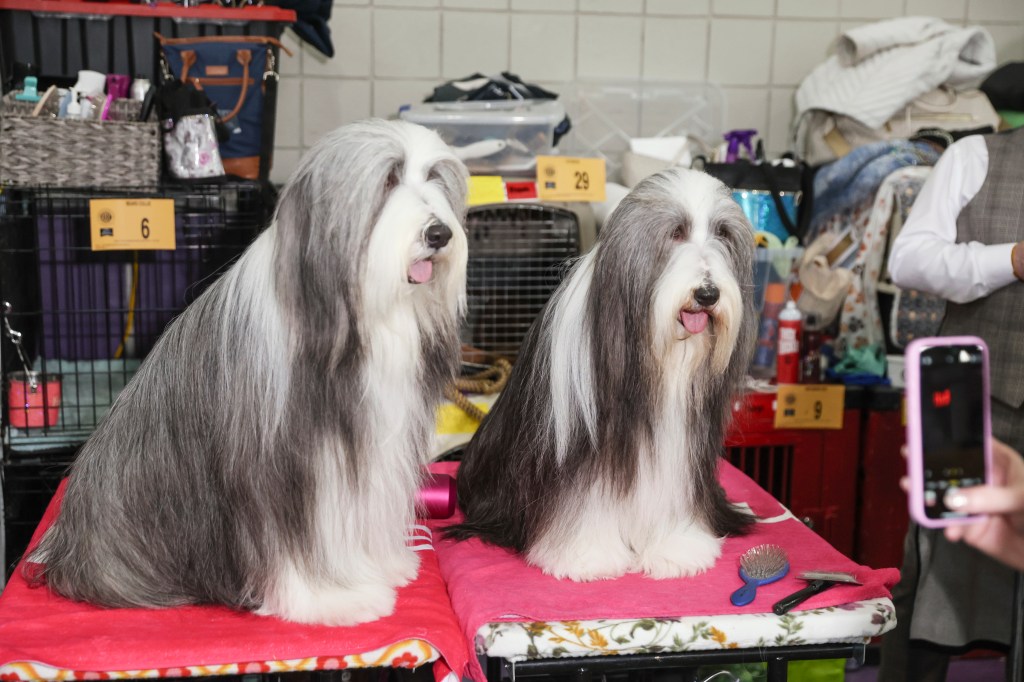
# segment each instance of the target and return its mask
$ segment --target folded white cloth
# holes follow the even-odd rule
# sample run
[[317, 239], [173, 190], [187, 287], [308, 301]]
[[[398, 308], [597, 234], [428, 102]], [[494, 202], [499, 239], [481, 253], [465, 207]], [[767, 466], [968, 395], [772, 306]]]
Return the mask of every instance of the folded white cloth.
[[797, 118], [810, 109], [820, 109], [849, 116], [872, 128], [876, 128], [917, 97], [943, 84], [958, 89], [976, 87], [996, 66], [995, 46], [991, 35], [982, 27], [957, 27], [932, 17], [904, 17], [874, 23], [852, 29], [840, 36], [835, 54], [817, 67], [803, 80], [796, 94]]

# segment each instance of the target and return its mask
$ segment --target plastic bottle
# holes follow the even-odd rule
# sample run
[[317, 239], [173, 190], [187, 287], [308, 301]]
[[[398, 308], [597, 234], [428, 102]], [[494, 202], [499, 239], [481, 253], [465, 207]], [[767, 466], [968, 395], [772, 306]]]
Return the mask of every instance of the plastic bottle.
[[777, 338], [778, 315], [782, 309], [785, 298], [786, 284], [774, 282], [767, 284], [763, 309], [760, 320], [758, 337], [751, 369], [754, 377], [768, 379], [772, 376], [772, 372], [775, 361]]
[[801, 372], [800, 383], [820, 383], [822, 379], [822, 353], [821, 348], [823, 341], [822, 331], [812, 328], [817, 326], [813, 315], [808, 314], [802, 341]]
[[132, 82], [130, 90], [131, 99], [143, 102], [150, 87], [150, 81], [145, 77], [139, 74]]
[[802, 324], [802, 314], [791, 299], [786, 305], [778, 317], [779, 322], [777, 360], [777, 384], [792, 384], [799, 383], [801, 371], [800, 344]]

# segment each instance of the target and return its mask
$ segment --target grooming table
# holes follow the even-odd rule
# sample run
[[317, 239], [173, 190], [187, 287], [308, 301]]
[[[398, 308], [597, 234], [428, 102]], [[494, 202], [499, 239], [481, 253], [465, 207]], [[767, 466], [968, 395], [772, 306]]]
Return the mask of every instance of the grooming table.
[[[64, 599], [43, 588], [28, 587], [19, 566], [0, 598], [0, 681], [30, 680], [110, 679], [250, 674], [374, 667], [415, 668], [432, 662], [436, 679], [444, 680], [452, 670], [464, 671], [468, 654], [464, 638], [450, 605], [431, 543], [429, 528], [416, 526], [409, 543], [422, 557], [417, 579], [399, 591], [394, 615], [353, 628], [303, 625], [214, 606], [196, 606], [168, 609], [106, 609]], [[34, 546], [57, 514], [66, 482], [56, 492], [29, 547]]]
[[[866, 641], [896, 626], [889, 588], [899, 579], [898, 569], [875, 570], [858, 565], [835, 550], [744, 474], [723, 460], [718, 476], [732, 503], [749, 507], [760, 519], [749, 536], [727, 539], [715, 568], [697, 577], [657, 581], [634, 573], [615, 580], [580, 583], [555, 579], [528, 565], [515, 553], [474, 540], [458, 543], [440, 537], [435, 529], [437, 557], [457, 616], [477, 655], [487, 658], [486, 674], [475, 657], [470, 660], [470, 673], [475, 680], [497, 680], [503, 669], [519, 677], [569, 672], [586, 678], [592, 673], [706, 665], [718, 663], [768, 661], [770, 680], [785, 680], [787, 660], [851, 657], [863, 652]], [[747, 607], [733, 607], [728, 596], [743, 583], [738, 576], [738, 558], [746, 549], [762, 543], [775, 543], [787, 549], [791, 572], [778, 582], [758, 588], [757, 598]], [[782, 617], [772, 614], [771, 604], [808, 584], [794, 577], [804, 570], [833, 570], [854, 572], [864, 585], [840, 585], [821, 592]], [[457, 463], [438, 463], [434, 470], [456, 475]], [[436, 530], [448, 522], [431, 522]]]

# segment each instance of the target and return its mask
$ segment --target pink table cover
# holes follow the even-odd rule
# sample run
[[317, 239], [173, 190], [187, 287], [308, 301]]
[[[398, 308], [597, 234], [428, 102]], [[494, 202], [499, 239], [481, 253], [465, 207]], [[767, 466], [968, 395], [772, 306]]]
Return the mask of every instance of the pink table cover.
[[[187, 667], [317, 658], [317, 668], [337, 668], [340, 655], [359, 654], [407, 640], [422, 640], [434, 646], [443, 657], [434, 664], [435, 675], [440, 681], [451, 669], [461, 676], [469, 654], [442, 581], [434, 551], [420, 551], [421, 567], [416, 580], [399, 591], [394, 615], [352, 628], [303, 625], [215, 606], [197, 606], [169, 609], [106, 609], [64, 599], [43, 588], [31, 589], [23, 578], [20, 565], [0, 597], [0, 666], [13, 662], [38, 662], [77, 673], [74, 677], [95, 679], [110, 671], [158, 670], [161, 675], [174, 676]], [[66, 481], [56, 492], [29, 546], [33, 546], [57, 516]], [[391, 665], [403, 666], [401, 659]]]
[[[787, 512], [781, 504], [735, 467], [723, 461], [718, 476], [731, 502], [746, 503], [761, 520], [749, 535], [727, 539], [716, 567], [700, 576], [682, 579], [656, 580], [634, 573], [618, 579], [583, 583], [556, 579], [527, 564], [513, 552], [475, 540], [460, 543], [445, 539], [435, 529], [435, 546], [442, 574], [467, 641], [472, 643], [479, 628], [488, 623], [504, 621], [541, 622], [769, 613], [773, 603], [807, 585], [794, 576], [805, 570], [844, 571], [854, 573], [863, 584], [836, 586], [809, 599], [797, 608], [808, 609], [839, 605], [880, 597], [891, 597], [890, 588], [899, 580], [899, 570], [890, 568], [876, 570], [856, 564]], [[749, 548], [762, 543], [775, 543], [786, 549], [792, 569], [781, 581], [760, 587], [755, 602], [743, 607], [733, 607], [728, 596], [743, 584], [738, 575], [738, 557]], [[470, 671], [475, 680], [485, 679], [476, 657], [470, 657]], [[434, 464], [435, 471], [457, 475], [457, 464]], [[436, 528], [461, 519], [459, 514], [451, 522], [434, 522]]]

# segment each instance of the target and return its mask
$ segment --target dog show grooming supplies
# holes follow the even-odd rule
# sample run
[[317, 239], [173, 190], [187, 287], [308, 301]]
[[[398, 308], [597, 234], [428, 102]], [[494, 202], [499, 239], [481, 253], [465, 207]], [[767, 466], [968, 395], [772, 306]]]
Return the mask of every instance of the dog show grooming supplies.
[[432, 519], [448, 519], [454, 514], [457, 496], [456, 479], [446, 474], [429, 473], [417, 494], [416, 507], [418, 515]]
[[822, 382], [822, 354], [821, 347], [823, 343], [823, 334], [817, 327], [816, 320], [814, 314], [807, 314], [801, 347], [800, 376], [800, 383], [816, 384]]
[[800, 346], [802, 325], [802, 314], [794, 301], [790, 299], [779, 314], [778, 319], [777, 381], [780, 384], [794, 384], [800, 382], [801, 366]]
[[144, 101], [151, 86], [150, 82], [146, 77], [139, 75], [131, 82], [130, 93], [131, 100]]
[[744, 606], [752, 602], [756, 595], [757, 587], [775, 582], [784, 577], [789, 571], [788, 558], [784, 549], [778, 545], [770, 544], [761, 544], [747, 550], [740, 558], [739, 575], [745, 584], [731, 594], [730, 601], [735, 606]]
[[33, 370], [24, 353], [22, 345], [22, 334], [11, 327], [10, 318], [13, 308], [9, 302], [3, 300], [2, 305], [4, 335], [8, 337], [14, 347], [23, 369], [8, 373], [8, 423], [15, 428], [44, 427], [54, 426], [58, 422], [61, 393], [60, 375], [50, 374], [43, 375]]
[[754, 152], [752, 144], [752, 139], [758, 132], [753, 129], [744, 129], [740, 130], [732, 130], [722, 135], [728, 144], [725, 159], [725, 163], [734, 163], [739, 157], [739, 153], [741, 145], [747, 151], [747, 159], [754, 159]]
[[130, 77], [124, 74], [108, 74], [106, 78], [106, 94], [110, 96], [114, 99], [122, 99], [128, 97], [131, 81]]
[[114, 99], [112, 95], [108, 94], [104, 100], [101, 111], [100, 116], [100, 120], [108, 120], [111, 105]]
[[783, 307], [786, 293], [786, 284], [779, 282], [770, 282], [766, 285], [764, 306], [761, 317], [758, 337], [752, 364], [752, 369], [755, 376], [766, 379], [770, 377], [775, 362], [778, 316]]
[[51, 97], [56, 97], [58, 92], [58, 91], [55, 85], [51, 85], [42, 95], [33, 110], [31, 115], [35, 117], [40, 115], [49, 102]]
[[839, 584], [861, 585], [860, 581], [852, 574], [843, 572], [829, 572], [807, 571], [799, 574], [798, 578], [809, 582], [808, 586], [791, 594], [775, 603], [772, 610], [777, 615], [783, 615], [812, 596]]
[[26, 76], [24, 82], [23, 91], [15, 95], [15, 100], [20, 101], [35, 102], [39, 101], [40, 97], [37, 90], [37, 78], [34, 76]]

